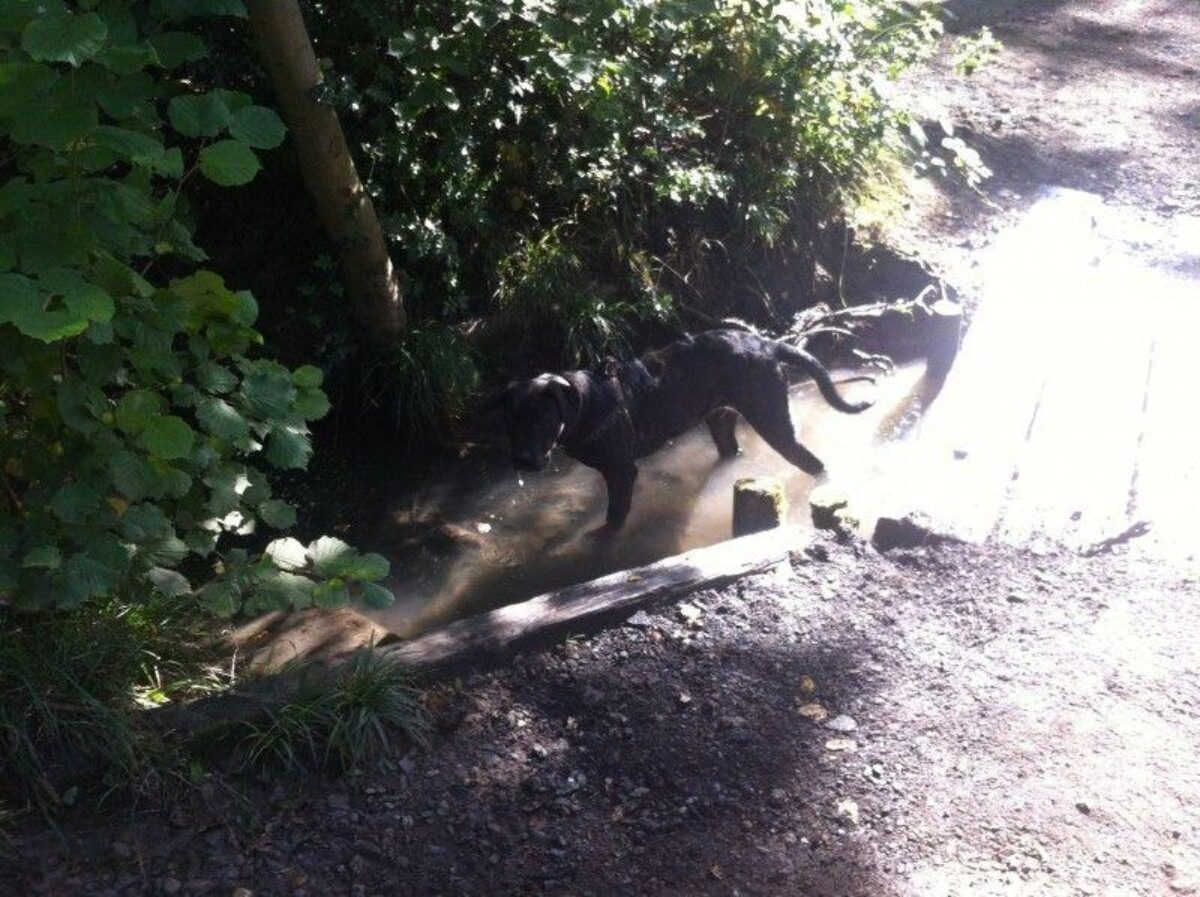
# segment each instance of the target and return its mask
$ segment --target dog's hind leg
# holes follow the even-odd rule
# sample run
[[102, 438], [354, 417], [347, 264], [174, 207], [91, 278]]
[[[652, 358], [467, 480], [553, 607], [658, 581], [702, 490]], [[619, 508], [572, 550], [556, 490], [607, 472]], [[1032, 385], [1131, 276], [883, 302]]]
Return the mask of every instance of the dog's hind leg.
[[713, 440], [721, 458], [732, 458], [740, 454], [740, 448], [736, 436], [737, 412], [731, 408], [722, 407], [716, 409], [707, 416], [706, 422]]
[[771, 377], [753, 377], [754, 383], [745, 382], [742, 390], [743, 396], [736, 406], [748, 422], [771, 447], [793, 465], [815, 477], [825, 472], [824, 464], [816, 456], [797, 441], [794, 427], [791, 419], [786, 377], [780, 369]]

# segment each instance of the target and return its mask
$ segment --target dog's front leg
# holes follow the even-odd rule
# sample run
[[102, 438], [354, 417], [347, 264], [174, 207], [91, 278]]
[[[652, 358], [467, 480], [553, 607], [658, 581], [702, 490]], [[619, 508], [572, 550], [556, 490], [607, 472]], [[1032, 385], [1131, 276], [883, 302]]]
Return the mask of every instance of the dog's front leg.
[[606, 483], [608, 494], [608, 507], [605, 525], [607, 529], [615, 530], [621, 527], [629, 514], [634, 486], [638, 473], [638, 467], [630, 461], [629, 464], [605, 469], [601, 471]]

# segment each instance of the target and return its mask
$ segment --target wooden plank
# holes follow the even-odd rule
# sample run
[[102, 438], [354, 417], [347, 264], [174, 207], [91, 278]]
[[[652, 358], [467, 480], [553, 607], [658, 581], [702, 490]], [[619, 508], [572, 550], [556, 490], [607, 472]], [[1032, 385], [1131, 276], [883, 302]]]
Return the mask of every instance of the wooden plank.
[[998, 533], [1001, 539], [1018, 545], [1041, 533], [1076, 547], [1087, 546], [1128, 527], [1129, 491], [1136, 467], [1152, 344], [1148, 321], [1157, 320], [1157, 308], [1151, 297], [1131, 316], [1127, 298], [1137, 287], [1143, 270], [1115, 264], [1102, 266], [1081, 285], [1074, 298], [1071, 318], [1078, 321], [1068, 337], [1061, 339], [1041, 398], [1038, 415], [1017, 462], [1017, 476], [1010, 487]]
[[704, 547], [634, 570], [620, 572], [463, 620], [417, 638], [379, 649], [415, 671], [473, 669], [492, 665], [514, 654], [542, 647], [568, 636], [592, 632], [632, 614], [637, 609], [675, 599], [700, 589], [720, 586], [743, 576], [772, 568], [803, 547], [807, 539], [798, 527], [784, 527]]

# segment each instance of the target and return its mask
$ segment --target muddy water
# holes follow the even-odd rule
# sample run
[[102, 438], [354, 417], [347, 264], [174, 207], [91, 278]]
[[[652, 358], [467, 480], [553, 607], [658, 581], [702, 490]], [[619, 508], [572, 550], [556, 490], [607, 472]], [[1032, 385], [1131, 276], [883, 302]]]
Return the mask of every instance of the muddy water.
[[[720, 461], [705, 427], [697, 428], [642, 463], [631, 516], [619, 536], [601, 541], [587, 535], [603, 522], [607, 498], [600, 476], [557, 452], [547, 471], [519, 476], [500, 457], [454, 462], [423, 478], [420, 485], [379, 483], [386, 496], [384, 524], [372, 542], [392, 558], [396, 605], [375, 615], [378, 622], [407, 637], [449, 620], [730, 538], [733, 483], [741, 477], [771, 475], [786, 482], [792, 523], [808, 523], [807, 497], [815, 482], [785, 462], [742, 422], [737, 432], [744, 454], [731, 461]], [[902, 367], [873, 383], [846, 384], [841, 391], [851, 399], [873, 398], [875, 405], [862, 415], [849, 416], [832, 410], [809, 383], [793, 388], [792, 413], [802, 441], [827, 463], [830, 482], [847, 493], [874, 494], [868, 486], [881, 472], [888, 445], [911, 430], [932, 394], [919, 363]]]

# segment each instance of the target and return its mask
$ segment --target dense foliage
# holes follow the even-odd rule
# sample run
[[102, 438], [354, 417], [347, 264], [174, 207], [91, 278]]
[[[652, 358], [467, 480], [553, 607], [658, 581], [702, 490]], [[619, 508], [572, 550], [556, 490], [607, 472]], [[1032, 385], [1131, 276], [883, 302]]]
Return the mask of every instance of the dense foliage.
[[541, 342], [555, 336], [566, 361], [583, 362], [623, 345], [638, 320], [662, 320], [680, 301], [715, 315], [732, 312], [762, 319], [781, 317], [812, 300], [814, 246], [820, 226], [861, 198], [881, 160], [914, 146], [908, 116], [894, 94], [895, 79], [931, 49], [941, 25], [931, 13], [899, 0], [788, 2], [777, 0], [352, 0], [309, 4], [310, 29], [328, 65], [327, 99], [336, 105], [355, 144], [419, 315], [446, 322], [505, 310]]
[[322, 538], [306, 549], [291, 539], [278, 540], [258, 559], [229, 542], [263, 527], [286, 530], [295, 520], [294, 508], [273, 496], [267, 470], [303, 468], [311, 453], [307, 423], [328, 411], [318, 367], [289, 369], [257, 354], [255, 297], [229, 288], [217, 273], [195, 267], [206, 255], [192, 240], [185, 196], [199, 179], [221, 189], [249, 183], [261, 167], [260, 154], [280, 145], [286, 134], [278, 115], [238, 91], [200, 88], [179, 73], [208, 53], [197, 20], [211, 30], [244, 13], [240, 0], [151, 0], [147, 3], [2, 0], [0, 4], [0, 132], [6, 149], [0, 199], [0, 600], [31, 609], [68, 607], [115, 594], [134, 597], [187, 595], [198, 578], [202, 603], [219, 615], [289, 606], [338, 606], [353, 595], [377, 604], [391, 599], [375, 582], [388, 572], [383, 557], [360, 555], [336, 539]]

